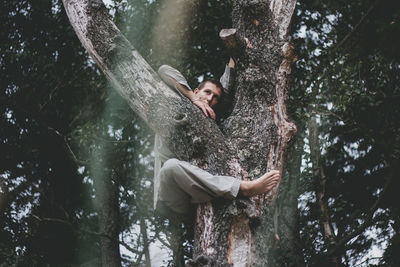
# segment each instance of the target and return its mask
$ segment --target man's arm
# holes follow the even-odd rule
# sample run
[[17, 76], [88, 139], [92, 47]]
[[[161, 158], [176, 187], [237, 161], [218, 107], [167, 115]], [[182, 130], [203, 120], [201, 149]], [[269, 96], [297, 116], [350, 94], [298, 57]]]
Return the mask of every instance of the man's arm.
[[188, 88], [184, 85], [177, 82], [174, 78], [170, 77], [169, 76], [170, 81], [174, 86], [175, 90], [176, 89], [182, 94], [186, 97], [193, 102], [193, 99], [195, 99], [195, 95], [192, 90]]
[[196, 97], [195, 93], [192, 91], [185, 78], [179, 71], [172, 67], [167, 65], [163, 65], [159, 68], [158, 73], [162, 80], [171, 88], [176, 90], [177, 92], [186, 97], [195, 105], [201, 109], [205, 116], [210, 117], [215, 120], [216, 119], [216, 115], [213, 109], [208, 105], [207, 101], [204, 101]]
[[215, 120], [216, 119], [216, 115], [213, 109], [208, 105], [207, 101], [201, 99], [196, 96], [196, 94], [185, 86], [179, 83], [174, 79], [170, 77], [171, 82], [175, 85], [174, 87], [181, 93], [186, 97], [195, 105], [201, 109], [205, 116], [210, 117]]

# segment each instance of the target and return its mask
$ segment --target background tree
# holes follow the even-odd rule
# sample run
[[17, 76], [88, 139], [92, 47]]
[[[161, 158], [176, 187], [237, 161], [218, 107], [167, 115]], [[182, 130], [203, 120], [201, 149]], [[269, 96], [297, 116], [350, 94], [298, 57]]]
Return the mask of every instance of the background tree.
[[[87, 64], [86, 58], [82, 57], [83, 51], [79, 46], [72, 44], [77, 42], [69, 30], [69, 25], [57, 5], [47, 1], [9, 1], [2, 5], [1, 22], [4, 27], [0, 37], [7, 42], [1, 43], [1, 141], [1, 233], [2, 251], [0, 261], [6, 265], [14, 264], [29, 265], [58, 264], [62, 262], [77, 260], [80, 250], [86, 250], [88, 258], [98, 255], [92, 240], [86, 236], [80, 236], [67, 225], [58, 223], [42, 222], [34, 218], [50, 217], [71, 222], [77, 221], [77, 213], [87, 198], [87, 188], [82, 182], [82, 176], [78, 173], [76, 163], [72, 160], [67, 139], [71, 128], [79, 114], [91, 117], [81, 108], [93, 92], [98, 93], [100, 83], [94, 80], [101, 80], [95, 69]], [[79, 90], [82, 86], [89, 89], [85, 91]], [[93, 105], [97, 102], [88, 101]], [[86, 219], [84, 214], [81, 219]]]
[[391, 265], [384, 257], [369, 261], [372, 257], [371, 247], [392, 247], [390, 238], [396, 236], [397, 196], [391, 194], [390, 188], [398, 182], [393, 175], [397, 170], [399, 161], [397, 139], [399, 135], [399, 128], [397, 116], [398, 98], [398, 67], [399, 53], [393, 49], [399, 42], [399, 4], [395, 1], [358, 1], [354, 2], [340, 1], [325, 2], [313, 1], [301, 1], [294, 24], [298, 32], [303, 32], [305, 36], [298, 39], [300, 59], [297, 64], [293, 91], [293, 101], [303, 103], [292, 111], [297, 121], [311, 121], [306, 132], [308, 144], [303, 157], [309, 163], [303, 173], [305, 190], [300, 201], [302, 226], [301, 231], [308, 265], [354, 265], [363, 261], [367, 264], [377, 263]]
[[[28, 265], [98, 264], [100, 255], [99, 237], [109, 239], [97, 225], [98, 214], [103, 210], [95, 208], [91, 199], [99, 199], [102, 187], [97, 187], [97, 192], [92, 186], [97, 177], [91, 171], [90, 161], [100, 149], [103, 154], [111, 153], [105, 147], [111, 150], [124, 144], [125, 154], [121, 151], [115, 158], [119, 165], [109, 161], [97, 167], [110, 174], [106, 181], [117, 182], [112, 201], [126, 204], [122, 214], [129, 214], [131, 219], [134, 208], [130, 206], [135, 188], [152, 188], [143, 180], [134, 188], [136, 178], [150, 176], [143, 173], [139, 161], [147, 158], [140, 154], [139, 150], [146, 154], [146, 147], [151, 147], [146, 130], [135, 134], [142, 127], [134, 115], [120, 112], [125, 109], [107, 90], [105, 81], [89, 60], [71, 29], [60, 2], [36, 1], [10, 1], [3, 5], [1, 18], [4, 26], [1, 37], [8, 42], [2, 43], [1, 76], [1, 115], [1, 196], [1, 263], [9, 266], [13, 264]], [[128, 228], [119, 217], [113, 219], [119, 227], [112, 238], [114, 244], [118, 244], [120, 233], [131, 227], [131, 220]], [[106, 112], [112, 118], [113, 124], [106, 118], [98, 115]], [[149, 197], [142, 193], [139, 202], [148, 202]], [[121, 186], [128, 187], [124, 194], [120, 193]], [[125, 176], [124, 171], [130, 174], [129, 178]]]

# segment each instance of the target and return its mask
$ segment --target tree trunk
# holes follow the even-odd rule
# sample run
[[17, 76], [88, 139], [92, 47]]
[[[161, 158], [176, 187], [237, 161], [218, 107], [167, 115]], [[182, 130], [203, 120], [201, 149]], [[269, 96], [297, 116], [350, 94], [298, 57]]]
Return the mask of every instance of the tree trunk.
[[184, 238], [184, 230], [183, 225], [175, 223], [170, 223], [167, 228], [169, 233], [168, 242], [172, 251], [172, 266], [177, 267], [181, 267], [185, 266], [184, 253], [184, 248], [183, 243], [185, 239]]
[[147, 232], [147, 228], [145, 220], [141, 217], [140, 220], [140, 229], [141, 235], [143, 242], [143, 250], [145, 257], [145, 266], [147, 267], [151, 267], [151, 260], [150, 256], [149, 247], [150, 242], [148, 240]]
[[[132, 108], [163, 140], [180, 159], [191, 162], [212, 173], [229, 174], [242, 179], [254, 179], [269, 170], [276, 169], [283, 171], [284, 160], [288, 143], [295, 131], [295, 126], [287, 120], [285, 103], [289, 84], [288, 79], [295, 56], [292, 47], [287, 41], [288, 31], [296, 0], [267, 1], [247, 0], [233, 1], [233, 24], [240, 36], [248, 38], [253, 45], [253, 49], [247, 49], [237, 59], [236, 90], [233, 113], [223, 123], [220, 130], [213, 120], [207, 118], [186, 99], [182, 99], [165, 85], [115, 26], [109, 17], [106, 9], [99, 0], [63, 0], [70, 21], [82, 43], [116, 89]], [[197, 226], [195, 232], [195, 254], [204, 264], [222, 266], [231, 264], [235, 266], [270, 266], [274, 263], [271, 251], [275, 240], [275, 233], [272, 226], [276, 198], [278, 190], [276, 189], [266, 196], [255, 197], [250, 200], [238, 199], [234, 203], [217, 201], [200, 205], [197, 214]]]
[[[275, 169], [283, 171], [284, 158], [289, 140], [294, 133], [295, 126], [287, 121], [285, 102], [288, 86], [288, 76], [291, 71], [291, 63], [296, 59], [291, 45], [286, 42], [291, 17], [294, 10], [295, 1], [243, 1], [234, 1], [233, 12], [233, 24], [239, 36], [247, 37], [254, 49], [247, 49], [237, 60], [236, 91], [232, 115], [223, 123], [222, 128], [236, 162], [240, 163], [240, 167], [235, 170], [234, 166], [230, 166], [232, 175], [246, 179], [253, 179], [270, 170]], [[275, 264], [272, 251], [275, 240], [275, 235], [273, 219], [275, 211], [274, 201], [277, 194], [277, 189], [266, 196], [255, 197], [249, 202], [239, 200], [230, 205], [216, 203], [203, 205], [198, 212], [195, 251], [197, 255], [207, 255], [216, 265], [253, 266], [271, 266]]]
[[303, 245], [300, 238], [299, 223], [298, 199], [300, 190], [299, 187], [299, 178], [301, 175], [301, 165], [304, 148], [305, 127], [302, 124], [298, 125], [298, 131], [295, 142], [291, 147], [289, 152], [283, 180], [280, 186], [280, 192], [277, 201], [277, 210], [274, 216], [274, 226], [275, 230], [279, 235], [280, 241], [275, 243], [277, 254], [276, 252], [278, 262], [283, 263], [280, 265], [301, 267], [306, 265], [304, 259], [301, 249]]
[[119, 246], [119, 235], [120, 231], [119, 224], [119, 205], [118, 201], [119, 199], [117, 187], [111, 182], [111, 174], [108, 168], [104, 166], [104, 162], [98, 159], [104, 158], [96, 153], [92, 159], [91, 169], [95, 191], [95, 197], [94, 201], [95, 207], [98, 212], [98, 224], [100, 236], [100, 244], [101, 250], [102, 266], [106, 267], [117, 267], [121, 266], [121, 260]]
[[316, 119], [316, 115], [314, 111], [307, 125], [309, 133], [310, 158], [311, 160], [314, 178], [318, 181], [318, 184], [315, 191], [319, 208], [320, 216], [320, 223], [321, 231], [325, 241], [328, 252], [328, 255], [331, 255], [329, 259], [331, 266], [341, 266], [341, 258], [335, 254], [330, 252], [336, 245], [336, 236], [334, 232], [333, 227], [331, 223], [329, 212], [328, 200], [326, 194], [326, 177], [323, 168], [321, 160], [321, 153], [319, 139], [319, 134], [318, 125]]

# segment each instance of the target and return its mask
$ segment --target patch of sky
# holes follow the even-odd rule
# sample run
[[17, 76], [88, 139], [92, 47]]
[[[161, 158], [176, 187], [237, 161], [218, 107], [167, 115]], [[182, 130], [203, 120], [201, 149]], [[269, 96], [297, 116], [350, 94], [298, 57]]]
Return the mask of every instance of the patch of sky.
[[[296, 33], [294, 34], [295, 38], [305, 38], [308, 36], [310, 39], [316, 43], [320, 41], [321, 41], [321, 36], [320, 38], [319, 33], [311, 29], [307, 28], [307, 26], [306, 25], [302, 25]], [[333, 14], [326, 16], [328, 23], [323, 23], [321, 28], [323, 33], [327, 34], [331, 32], [333, 28], [332, 26], [337, 22], [337, 16]], [[311, 19], [316, 20], [320, 18], [321, 14], [318, 12], [311, 13], [310, 11], [305, 11], [306, 15], [311, 17]], [[321, 55], [321, 51], [322, 51], [320, 47], [315, 48], [312, 52], [311, 50], [311, 55], [316, 56], [316, 57]], [[332, 46], [334, 42], [330, 40], [326, 42], [322, 42], [322, 48], [328, 48]]]
[[[123, 243], [128, 244], [137, 244], [138, 242], [139, 237], [140, 233], [140, 226], [137, 224], [132, 224], [132, 225], [129, 229], [122, 232], [120, 234], [119, 238]], [[134, 253], [127, 248], [123, 245], [121, 243], [120, 247], [121, 255], [122, 257], [130, 259], [130, 260], [135, 259], [136, 262], [136, 256], [139, 256], [135, 253]], [[133, 248], [134, 249], [141, 251], [140, 248]]]
[[58, 61], [58, 57], [59, 55], [58, 51], [55, 51], [52, 53], [55, 60], [56, 63]]
[[143, 165], [144, 166], [149, 166], [153, 161], [154, 160], [150, 157], [147, 156], [139, 159], [139, 163]]
[[15, 10], [11, 10], [13, 11], [10, 11], [8, 15], [10, 16], [8, 17], [12, 17], [17, 15], [17, 12]]
[[313, 12], [313, 14], [312, 12], [310, 17], [314, 20], [317, 20], [320, 16], [321, 18], [321, 14], [318, 12]]
[[[166, 266], [166, 260], [172, 256], [172, 251], [155, 238], [155, 242], [151, 243], [149, 249], [152, 266]], [[165, 235], [162, 233], [160, 233], [160, 238], [166, 239]]]
[[31, 213], [33, 205], [31, 203], [27, 203], [19, 209], [17, 210], [19, 211], [13, 211], [11, 212], [12, 216], [16, 221], [21, 222], [22, 219], [28, 217], [29, 214]]
[[116, 140], [122, 140], [123, 136], [122, 138], [123, 133], [123, 129], [118, 129], [114, 131], [114, 136]]
[[294, 34], [296, 36], [294, 37], [301, 38], [305, 38], [306, 36], [307, 27], [304, 25], [302, 25], [298, 31]]
[[20, 9], [19, 12], [20, 13], [25, 16], [28, 16], [29, 15], [29, 11], [31, 11], [31, 6], [29, 2], [26, 2], [26, 7]]
[[92, 212], [87, 215], [88, 217], [89, 218], [93, 218], [98, 217], [98, 213], [96, 212]]
[[334, 233], [337, 237], [338, 232], [338, 228], [336, 223], [335, 222], [331, 222], [331, 223], [333, 230]]
[[[15, 190], [20, 184], [26, 181], [25, 177], [21, 176], [20, 176], [13, 179], [7, 180], [10, 182], [6, 185], [8, 185], [8, 190], [11, 191]], [[19, 163], [17, 166], [21, 166]]]
[[152, 184], [151, 182], [147, 180], [146, 182], [145, 180], [145, 187], [150, 188], [151, 188]]
[[[101, 73], [96, 66], [96, 64], [92, 58], [93, 57], [88, 56], [87, 57], [86, 63], [87, 67], [92, 68], [94, 68], [97, 74], [100, 75]], [[86, 53], [84, 54], [88, 55], [87, 51], [86, 50], [82, 53]]]
[[[367, 228], [364, 234], [368, 238], [373, 240], [372, 244], [365, 256], [358, 260], [354, 260], [352, 262], [350, 257], [350, 262], [351, 262], [350, 266], [369, 266], [372, 264], [377, 264], [382, 256], [388, 245], [388, 240], [392, 238], [395, 232], [391, 225], [389, 223], [385, 230], [389, 234], [382, 234], [382, 228], [379, 228], [374, 225]], [[349, 242], [350, 246], [352, 242], [353, 242], [358, 238], [356, 237]], [[385, 212], [382, 210], [378, 212]], [[347, 253], [349, 254], [349, 250]]]
[[197, 77], [198, 82], [201, 83], [204, 79], [204, 75], [199, 75], [201, 76]]
[[119, 193], [120, 191], [119, 195], [122, 197], [135, 197], [134, 191], [130, 190], [126, 190], [126, 188], [124, 186], [120, 185], [119, 188]]
[[93, 187], [93, 181], [89, 176], [85, 176], [83, 179], [83, 183], [92, 185]]
[[78, 211], [75, 213], [77, 218], [80, 219], [84, 216], [84, 212], [85, 211], [82, 210]]
[[[159, 240], [159, 238], [165, 240], [167, 236], [160, 232], [155, 237], [155, 232], [151, 230], [149, 231], [153, 226], [153, 225], [145, 219], [146, 230], [149, 240], [154, 240], [149, 244], [149, 248], [150, 256], [151, 266], [165, 266], [166, 262], [164, 261], [170, 257], [172, 252], [164, 245]], [[135, 250], [142, 251], [143, 249], [143, 245], [140, 232], [140, 224], [133, 224], [130, 228], [120, 234], [120, 240], [126, 244], [134, 244], [131, 248]], [[124, 258], [130, 259], [130, 261], [137, 261], [138, 254], [132, 252], [122, 244], [120, 246], [121, 256]]]
[[354, 171], [355, 167], [353, 164], [349, 164], [345, 166], [344, 165], [342, 169], [345, 173]]
[[10, 176], [10, 172], [8, 171], [3, 172], [5, 173], [0, 174], [0, 178], [1, 177], [7, 180]]
[[[370, 146], [368, 146], [366, 150], [360, 150], [359, 147], [360, 143], [364, 141], [365, 140], [361, 139], [356, 142], [350, 143], [344, 146], [343, 148], [347, 153], [348, 155], [354, 159], [358, 159], [360, 156], [364, 156], [373, 148]], [[383, 165], [380, 166], [384, 167]]]
[[19, 255], [23, 255], [26, 251], [26, 247], [24, 246], [16, 246], [15, 249], [16, 254]]
[[79, 174], [83, 174], [85, 170], [85, 166], [82, 166], [78, 168], [78, 172]]
[[117, 3], [115, 1], [109, 0], [103, 0], [104, 5], [105, 5], [108, 10], [109, 13], [112, 18], [114, 18], [117, 10], [117, 8], [123, 7], [127, 7], [128, 6], [127, 3], [128, 3], [127, 0], [123, 0]]
[[309, 207], [307, 204], [310, 202], [314, 202], [316, 201], [316, 197], [315, 192], [305, 192], [299, 196], [298, 199], [298, 207], [301, 211], [305, 212], [309, 211], [310, 208]]
[[62, 9], [61, 3], [60, 1], [52, 0], [52, 4], [51, 11], [53, 15], [60, 13]]
[[312, 53], [314, 56], [318, 56], [321, 55], [321, 51], [323, 51], [319, 48], [316, 48], [316, 49], [312, 51]]
[[8, 122], [10, 122], [12, 124], [16, 124], [16, 122], [13, 110], [11, 110], [7, 108], [6, 109], [6, 110], [4, 114], [4, 115]]
[[[310, 150], [308, 138], [305, 137], [304, 139], [304, 143], [303, 150], [305, 153], [302, 153], [302, 157], [300, 169], [301, 172], [304, 172], [307, 167], [310, 167], [307, 156], [310, 152]], [[305, 130], [307, 137], [308, 135], [308, 130], [307, 129]]]

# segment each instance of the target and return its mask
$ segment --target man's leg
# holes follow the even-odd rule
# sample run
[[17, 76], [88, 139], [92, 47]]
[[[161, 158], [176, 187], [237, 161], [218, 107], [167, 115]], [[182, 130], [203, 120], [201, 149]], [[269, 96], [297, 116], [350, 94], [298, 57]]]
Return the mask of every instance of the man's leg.
[[235, 198], [240, 194], [246, 197], [249, 197], [269, 192], [276, 186], [280, 178], [280, 171], [271, 171], [266, 173], [259, 178], [251, 181], [242, 181], [230, 176], [225, 176], [213, 175], [197, 167], [186, 162], [175, 159], [169, 159], [164, 164], [159, 173], [160, 185], [158, 197], [158, 202], [160, 202], [179, 214], [186, 214], [190, 212], [191, 208], [190, 202], [195, 203], [200, 203], [209, 201], [214, 198], [221, 197], [231, 199]]
[[160, 171], [160, 187], [158, 197], [160, 202], [162, 202], [174, 211], [181, 214], [190, 212], [191, 206], [190, 202], [195, 203], [200, 203], [205, 202], [217, 197], [222, 197], [232, 199], [238, 195], [241, 181], [240, 180], [230, 176], [223, 176], [213, 175], [201, 169], [186, 162], [175, 159], [171, 159], [166, 161]]

